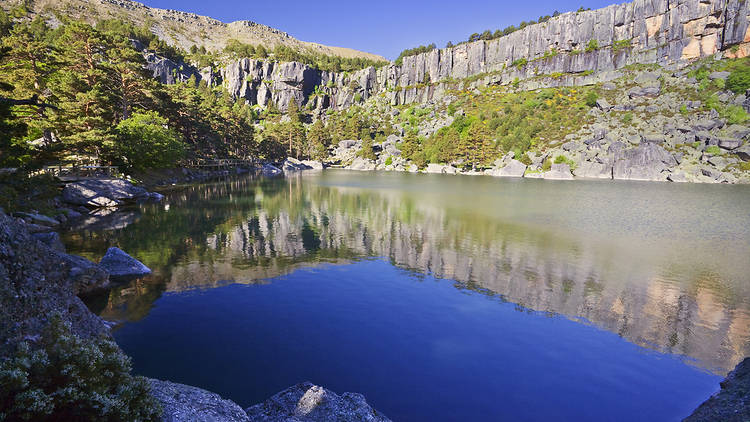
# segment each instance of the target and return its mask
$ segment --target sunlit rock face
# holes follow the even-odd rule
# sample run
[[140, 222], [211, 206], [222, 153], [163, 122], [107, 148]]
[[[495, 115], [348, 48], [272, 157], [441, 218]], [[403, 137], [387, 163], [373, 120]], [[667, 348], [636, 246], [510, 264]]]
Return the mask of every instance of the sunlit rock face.
[[[617, 70], [627, 65], [656, 63], [668, 66], [679, 66], [687, 62], [723, 52], [730, 57], [742, 57], [750, 53], [750, 32], [748, 28], [748, 3], [740, 0], [640, 0], [629, 3], [613, 5], [598, 10], [566, 13], [539, 24], [531, 25], [498, 39], [466, 43], [404, 58], [402, 64], [366, 69], [351, 73], [322, 72], [300, 63], [275, 63], [246, 59], [227, 65], [223, 72], [224, 85], [234, 97], [265, 106], [271, 102], [284, 111], [292, 98], [302, 105], [308, 102], [315, 87], [319, 86], [326, 92], [324, 97], [313, 96], [314, 107], [342, 109], [377, 94], [382, 94], [393, 104], [423, 103], [443, 97], [449, 81], [475, 77], [478, 84], [508, 84], [516, 80], [554, 74], [562, 76], [543, 79], [539, 86], [564, 86], [592, 83], [617, 78]], [[526, 65], [512, 65], [522, 58], [528, 60]]]
[[[115, 236], [133, 255], [153, 258], [145, 261], [157, 274], [111, 292], [103, 311], [105, 318], [136, 320], [147, 313], [151, 303], [165, 290], [174, 292], [239, 283], [267, 283], [275, 277], [303, 268], [326, 264], [342, 264], [361, 257], [381, 257], [404, 269], [457, 281], [456, 288], [483, 292], [519, 305], [519, 311], [549, 312], [606, 329], [642, 346], [689, 357], [697, 365], [723, 374], [750, 352], [750, 291], [745, 282], [748, 249], [731, 236], [719, 254], [708, 240], [689, 235], [687, 239], [673, 238], [678, 215], [673, 208], [619, 218], [621, 206], [604, 190], [581, 202], [559, 184], [540, 181], [539, 189], [520, 196], [505, 194], [514, 184], [496, 191], [497, 178], [483, 186], [480, 179], [472, 179], [475, 189], [464, 183], [470, 179], [435, 175], [411, 177], [440, 178], [440, 190], [434, 192], [400, 174], [404, 181], [378, 189], [307, 182], [304, 175], [275, 180], [251, 179], [194, 187], [168, 198], [169, 212], [163, 212], [163, 205], [143, 205], [141, 219], [122, 231], [90, 235], [85, 244], [94, 245], [99, 237]], [[546, 221], [538, 211], [551, 207], [568, 218], [568, 225]], [[618, 191], [616, 195], [631, 204], [644, 191]], [[632, 233], [643, 219], [649, 220], [648, 231]], [[148, 243], [137, 240], [147, 235]], [[164, 233], [154, 240], [153, 233]]]

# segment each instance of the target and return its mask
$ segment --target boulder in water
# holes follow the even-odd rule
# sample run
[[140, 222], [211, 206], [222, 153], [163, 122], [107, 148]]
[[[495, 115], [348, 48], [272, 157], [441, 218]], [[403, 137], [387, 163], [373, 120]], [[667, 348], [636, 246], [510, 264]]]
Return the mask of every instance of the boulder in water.
[[283, 162], [282, 169], [285, 171], [293, 171], [308, 170], [313, 168], [300, 161], [291, 157], [289, 157]]
[[110, 276], [121, 278], [138, 277], [150, 274], [151, 270], [146, 266], [120, 249], [115, 247], [110, 247], [100, 262], [99, 265], [109, 272]]
[[138, 200], [149, 198], [149, 193], [143, 188], [134, 186], [128, 181], [121, 179], [112, 179], [108, 180], [88, 180], [71, 183], [65, 186], [62, 197], [66, 203], [97, 208], [100, 207], [115, 207], [127, 202], [134, 202]]

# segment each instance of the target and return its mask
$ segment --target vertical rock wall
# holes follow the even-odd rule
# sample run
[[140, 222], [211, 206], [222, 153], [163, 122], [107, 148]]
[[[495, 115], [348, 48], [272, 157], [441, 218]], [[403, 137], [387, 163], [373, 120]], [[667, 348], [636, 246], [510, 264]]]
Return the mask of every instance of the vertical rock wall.
[[[228, 65], [222, 72], [224, 84], [234, 96], [265, 107], [271, 101], [284, 111], [292, 98], [302, 106], [313, 100], [312, 108], [345, 108], [372, 95], [383, 94], [394, 104], [425, 102], [439, 97], [450, 81], [483, 76], [483, 83], [506, 84], [513, 81], [554, 74], [558, 75], [558, 84], [591, 83], [585, 72], [608, 72], [635, 63], [658, 63], [664, 65], [678, 65], [723, 51], [729, 57], [742, 57], [750, 55], [750, 32], [748, 28], [748, 3], [742, 0], [637, 0], [631, 3], [610, 6], [592, 11], [570, 12], [494, 40], [468, 43], [404, 58], [401, 66], [389, 65], [379, 69], [369, 68], [351, 74], [323, 72], [299, 63], [275, 63], [246, 59]], [[321, 86], [326, 96], [311, 96], [316, 86]], [[514, 61], [526, 58], [526, 65], [513, 66]], [[596, 40], [597, 48], [587, 48], [592, 40]], [[576, 74], [585, 78], [576, 80]]]

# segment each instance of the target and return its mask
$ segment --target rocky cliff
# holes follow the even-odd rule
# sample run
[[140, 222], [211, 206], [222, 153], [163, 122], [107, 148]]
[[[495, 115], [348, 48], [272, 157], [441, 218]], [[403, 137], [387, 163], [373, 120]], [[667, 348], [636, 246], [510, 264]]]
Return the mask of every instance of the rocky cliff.
[[[377, 69], [369, 68], [351, 74], [322, 72], [298, 63], [269, 63], [246, 59], [227, 65], [220, 74], [224, 84], [234, 96], [265, 107], [270, 100], [283, 110], [292, 98], [303, 104], [310, 102], [312, 108], [343, 108], [374, 95], [385, 95], [393, 105], [437, 100], [459, 80], [470, 78], [475, 85], [509, 84], [516, 80], [539, 79], [539, 86], [554, 86], [588, 84], [618, 77], [617, 70], [629, 65], [655, 63], [670, 67], [678, 67], [691, 61], [721, 53], [727, 57], [742, 57], [750, 55], [750, 32], [748, 28], [748, 3], [740, 0], [637, 0], [631, 3], [616, 5], [592, 11], [570, 12], [494, 40], [473, 42], [404, 58], [402, 66], [390, 65]], [[320, 86], [325, 95], [313, 95], [315, 86]]]

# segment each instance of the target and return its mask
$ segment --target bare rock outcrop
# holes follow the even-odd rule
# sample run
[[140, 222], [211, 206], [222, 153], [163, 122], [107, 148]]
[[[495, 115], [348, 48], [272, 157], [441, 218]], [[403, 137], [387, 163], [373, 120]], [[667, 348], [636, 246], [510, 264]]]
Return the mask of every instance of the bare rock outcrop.
[[251, 420], [261, 422], [318, 422], [333, 421], [352, 422], [356, 421], [371, 422], [387, 422], [391, 420], [372, 408], [361, 394], [353, 393], [344, 393], [339, 395], [322, 387], [306, 382], [298, 384], [278, 393], [264, 402], [246, 409], [247, 413]]

